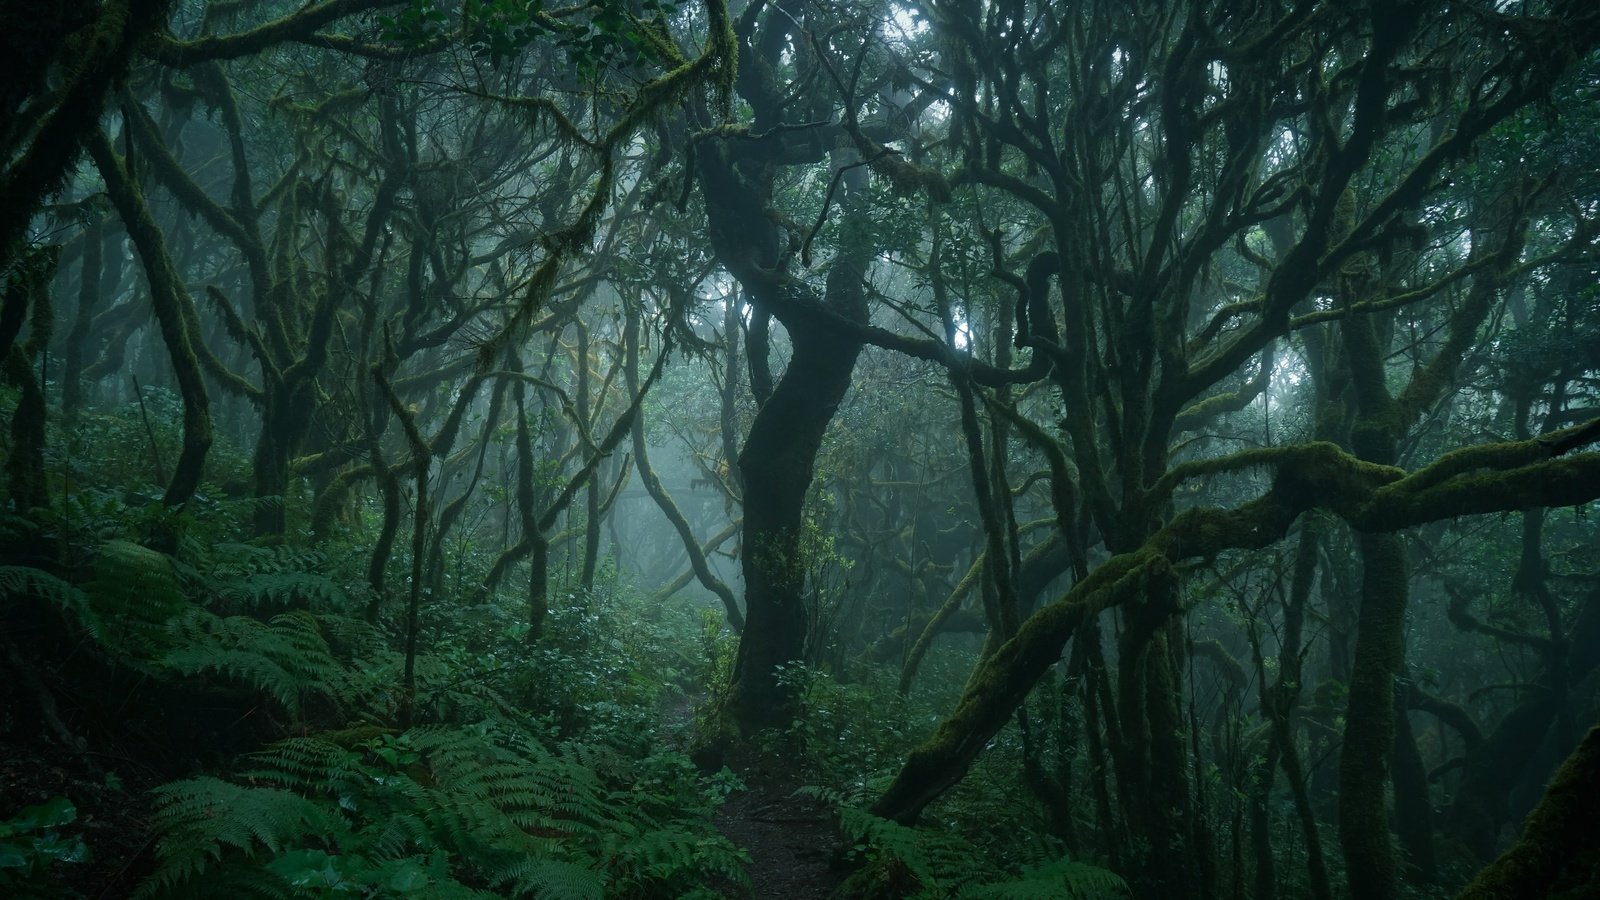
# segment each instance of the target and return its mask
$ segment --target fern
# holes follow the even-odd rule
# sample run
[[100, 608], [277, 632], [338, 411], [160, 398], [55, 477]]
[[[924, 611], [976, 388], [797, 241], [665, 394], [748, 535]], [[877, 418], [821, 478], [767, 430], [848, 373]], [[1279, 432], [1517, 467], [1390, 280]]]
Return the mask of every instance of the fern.
[[305, 571], [292, 571], [249, 575], [238, 581], [226, 585], [220, 592], [223, 598], [235, 606], [250, 610], [309, 609], [319, 611], [336, 611], [348, 609], [350, 605], [347, 595], [339, 585], [325, 576]]
[[[922, 890], [917, 896], [934, 898], [948, 896], [960, 886], [992, 872], [976, 847], [954, 835], [930, 829], [912, 828], [853, 807], [839, 807], [838, 813], [843, 830], [856, 849], [880, 868], [886, 864], [895, 869], [903, 869]], [[876, 876], [871, 866], [861, 876], [869, 880]]]
[[606, 895], [606, 883], [600, 875], [586, 867], [560, 860], [524, 858], [502, 868], [492, 876], [492, 883], [511, 892], [513, 896], [537, 897], [541, 900], [602, 900]]
[[327, 563], [326, 555], [315, 549], [284, 544], [267, 547], [238, 543], [219, 543], [212, 546], [209, 560], [212, 576], [225, 581], [232, 581], [258, 575], [300, 574], [317, 570]]
[[292, 716], [300, 716], [303, 696], [317, 694], [336, 704], [350, 695], [347, 670], [333, 655], [314, 615], [297, 611], [277, 616], [268, 624], [242, 615], [223, 618], [195, 609], [175, 629], [179, 644], [161, 659], [168, 669], [184, 675], [212, 674], [244, 683], [272, 697]]
[[614, 882], [620, 886], [642, 886], [654, 883], [690, 885], [707, 873], [731, 883], [746, 883], [744, 868], [749, 856], [721, 835], [701, 835], [685, 829], [678, 823], [658, 824], [649, 822], [649, 827], [626, 830], [614, 836], [613, 849], [607, 855]]
[[258, 893], [318, 886], [343, 891], [437, 897], [482, 896], [465, 885], [489, 884], [513, 896], [552, 900], [614, 896], [674, 896], [713, 877], [741, 881], [743, 856], [705, 824], [640, 818], [629, 794], [608, 792], [593, 772], [565, 754], [556, 754], [509, 723], [494, 722], [471, 728], [422, 727], [397, 735], [380, 735], [355, 748], [319, 738], [288, 739], [250, 757], [245, 786], [206, 778], [163, 787], [153, 826], [161, 841], [157, 871], [143, 887], [143, 896], [178, 896], [218, 876], [247, 869], [261, 872]]
[[163, 554], [125, 540], [112, 540], [101, 544], [93, 563], [94, 578], [83, 587], [94, 611], [107, 624], [101, 643], [133, 658], [154, 658], [173, 643], [168, 624], [193, 607], [184, 594], [172, 560]]
[[252, 781], [260, 781], [305, 795], [319, 794], [328, 799], [336, 800], [357, 795], [372, 776], [370, 768], [360, 764], [360, 759], [354, 752], [340, 745], [316, 738], [289, 738], [247, 758], [256, 766], [241, 775]]
[[43, 570], [25, 566], [0, 566], [0, 603], [17, 604], [32, 601], [43, 601], [66, 613], [83, 632], [97, 643], [104, 643], [105, 629], [104, 623], [94, 609], [88, 595], [75, 586]]
[[1063, 859], [1028, 871], [1017, 879], [966, 889], [959, 894], [960, 900], [1121, 900], [1132, 897], [1131, 890], [1123, 879], [1106, 869], [1069, 859]]
[[846, 889], [862, 896], [897, 895], [908, 890], [925, 899], [952, 898], [959, 900], [1109, 900], [1131, 897], [1130, 889], [1116, 873], [1085, 863], [1063, 858], [1028, 870], [1019, 876], [1009, 879], [989, 865], [980, 849], [957, 836], [931, 829], [908, 827], [849, 805], [844, 793], [809, 786], [801, 792], [834, 806], [853, 852], [867, 862], [846, 881]]
[[[173, 783], [156, 789], [157, 869], [134, 896], [139, 897], [165, 896], [203, 876], [209, 884], [215, 884], [219, 868], [224, 876], [262, 850], [276, 855], [309, 835], [332, 842], [345, 832], [345, 825], [331, 809], [289, 791], [269, 788], [246, 788], [213, 778], [203, 777]], [[275, 880], [264, 875], [257, 888], [266, 890]]]

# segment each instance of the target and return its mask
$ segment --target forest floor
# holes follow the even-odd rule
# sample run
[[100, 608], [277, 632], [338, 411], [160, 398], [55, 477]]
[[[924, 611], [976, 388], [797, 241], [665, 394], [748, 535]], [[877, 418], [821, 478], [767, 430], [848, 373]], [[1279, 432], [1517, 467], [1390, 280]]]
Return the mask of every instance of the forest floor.
[[730, 795], [713, 817], [722, 834], [749, 854], [747, 869], [754, 900], [824, 900], [832, 896], [844, 876], [832, 863], [838, 842], [838, 829], [833, 812], [817, 800], [795, 793], [804, 783], [795, 767], [771, 754], [728, 761], [747, 789]]
[[81, 864], [61, 866], [54, 870], [62, 881], [58, 886], [71, 895], [91, 899], [128, 897], [149, 868], [151, 844], [147, 819], [149, 802], [146, 792], [160, 781], [152, 776], [134, 785], [112, 773], [98, 771], [81, 756], [64, 753], [56, 746], [39, 742], [20, 744], [0, 740], [0, 813], [44, 802], [55, 797], [68, 797], [77, 809], [77, 821], [62, 831], [81, 837], [88, 850], [88, 859]]
[[[722, 887], [726, 897], [759, 900], [828, 900], [845, 877], [834, 861], [840, 838], [835, 815], [824, 803], [796, 792], [807, 783], [794, 759], [784, 759], [778, 752], [747, 749], [709, 765], [713, 770], [725, 763], [743, 783], [744, 789], [730, 794], [714, 814], [713, 821], [720, 833], [750, 856], [745, 870], [751, 884], [748, 893], [730, 884]], [[661, 711], [666, 722], [683, 728], [694, 720], [698, 706], [707, 702], [705, 694], [674, 696]]]
[[[84, 863], [58, 867], [57, 889], [70, 896], [107, 900], [129, 896], [151, 867], [154, 846], [149, 830], [150, 789], [164, 780], [157, 772], [124, 755], [93, 762], [90, 755], [72, 754], [45, 740], [18, 743], [0, 739], [0, 813], [65, 795], [77, 807], [77, 819], [65, 832], [81, 837], [89, 850]], [[796, 759], [770, 749], [764, 752], [751, 748], [725, 759], [745, 787], [730, 794], [714, 814], [714, 824], [727, 839], [748, 854], [749, 891], [732, 884], [721, 886], [729, 900], [828, 900], [846, 877], [838, 862], [839, 833], [835, 814], [826, 804], [798, 792], [807, 781]], [[680, 724], [693, 716], [693, 701], [683, 697], [664, 712]]]

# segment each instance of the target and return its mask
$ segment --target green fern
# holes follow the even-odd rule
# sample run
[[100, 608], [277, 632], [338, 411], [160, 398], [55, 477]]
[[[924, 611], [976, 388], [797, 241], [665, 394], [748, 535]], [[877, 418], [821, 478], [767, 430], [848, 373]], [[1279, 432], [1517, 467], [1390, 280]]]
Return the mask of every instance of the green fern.
[[857, 873], [853, 880], [867, 883], [882, 877], [885, 870], [895, 873], [895, 881], [908, 874], [919, 888], [918, 897], [935, 898], [950, 896], [964, 884], [977, 883], [995, 874], [985, 861], [982, 851], [955, 835], [926, 828], [912, 828], [853, 807], [840, 807], [837, 811], [844, 831], [856, 852], [864, 855], [870, 865]]
[[854, 855], [864, 863], [846, 882], [845, 891], [862, 897], [910, 895], [925, 900], [1105, 900], [1132, 897], [1128, 885], [1113, 872], [1068, 858], [1050, 862], [1009, 878], [988, 863], [982, 850], [955, 835], [927, 828], [911, 828], [849, 805], [850, 797], [829, 789], [806, 787], [802, 792], [834, 807]]
[[260, 575], [297, 574], [313, 572], [323, 567], [327, 561], [326, 555], [316, 549], [285, 544], [264, 547], [250, 544], [221, 542], [212, 546], [207, 559], [212, 577], [229, 582]]
[[745, 867], [749, 856], [720, 834], [706, 835], [686, 830], [681, 823], [646, 823], [645, 827], [628, 828], [616, 833], [609, 843], [611, 852], [605, 854], [614, 884], [620, 888], [631, 887], [642, 891], [647, 884], [676, 884], [685, 888], [709, 873], [724, 881], [735, 884], [746, 883]]
[[491, 883], [518, 896], [536, 897], [540, 900], [602, 900], [606, 895], [606, 882], [599, 874], [584, 866], [561, 860], [526, 858], [516, 861], [494, 873]]
[[290, 571], [248, 575], [237, 581], [225, 585], [219, 593], [233, 606], [253, 611], [264, 609], [309, 609], [319, 611], [337, 611], [350, 609], [350, 602], [343, 589], [329, 577], [306, 571]]
[[320, 695], [336, 705], [351, 693], [347, 670], [334, 656], [320, 630], [318, 618], [301, 610], [280, 615], [266, 623], [244, 616], [219, 617], [196, 608], [176, 626], [177, 646], [161, 659], [169, 670], [186, 675], [211, 674], [245, 683], [275, 699], [291, 716], [300, 716], [305, 695]]
[[163, 787], [153, 823], [160, 842], [157, 871], [142, 888], [144, 897], [182, 896], [243, 870], [260, 873], [257, 895], [309, 889], [360, 892], [377, 896], [482, 897], [465, 885], [488, 884], [509, 895], [550, 900], [612, 896], [675, 896], [713, 877], [738, 882], [743, 856], [703, 822], [641, 820], [628, 793], [607, 791], [595, 774], [567, 755], [554, 753], [522, 730], [498, 720], [471, 728], [421, 727], [398, 735], [384, 734], [353, 748], [318, 738], [292, 738], [251, 756], [245, 786], [200, 778]]
[[[156, 788], [157, 869], [134, 896], [139, 897], [173, 896], [203, 876], [208, 885], [217, 885], [217, 878], [235, 874], [237, 868], [259, 853], [278, 854], [309, 837], [333, 843], [346, 833], [346, 827], [334, 810], [292, 792], [273, 788], [249, 788], [203, 776]], [[272, 896], [281, 888], [286, 897], [288, 885], [276, 885], [271, 873], [263, 872], [259, 881], [244, 880], [263, 896]]]
[[1069, 859], [1063, 859], [1028, 871], [1016, 879], [965, 889], [959, 895], [960, 900], [1122, 900], [1133, 897], [1130, 888], [1122, 878], [1106, 869]]
[[112, 540], [101, 544], [93, 563], [94, 577], [83, 587], [95, 612], [107, 626], [102, 643], [132, 657], [152, 658], [173, 643], [168, 624], [193, 607], [185, 595], [171, 559], [165, 555], [126, 540]]
[[68, 582], [40, 569], [24, 566], [0, 566], [0, 604], [20, 604], [36, 601], [43, 601], [66, 613], [79, 629], [97, 643], [105, 643], [105, 626], [87, 594]]

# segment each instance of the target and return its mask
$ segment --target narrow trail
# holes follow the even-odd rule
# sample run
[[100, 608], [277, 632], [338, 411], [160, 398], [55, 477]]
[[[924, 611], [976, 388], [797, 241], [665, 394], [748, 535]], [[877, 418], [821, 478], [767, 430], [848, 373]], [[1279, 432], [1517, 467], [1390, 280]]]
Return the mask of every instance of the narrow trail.
[[[716, 811], [712, 820], [720, 833], [750, 856], [745, 870], [751, 885], [748, 893], [730, 885], [725, 888], [729, 900], [829, 900], [845, 876], [832, 865], [839, 835], [834, 814], [826, 805], [796, 792], [806, 783], [794, 765], [773, 753], [761, 754], [744, 751], [710, 765], [714, 770], [724, 762], [744, 784], [746, 789], [732, 793]], [[661, 711], [666, 721], [687, 729], [705, 697], [680, 695], [670, 700]]]
[[838, 838], [834, 816], [828, 808], [814, 799], [794, 794], [803, 782], [781, 759], [767, 756], [741, 760], [731, 766], [748, 788], [730, 796], [713, 817], [720, 832], [750, 855], [747, 871], [751, 884], [750, 897], [759, 900], [824, 900], [832, 896], [844, 876], [831, 865]]

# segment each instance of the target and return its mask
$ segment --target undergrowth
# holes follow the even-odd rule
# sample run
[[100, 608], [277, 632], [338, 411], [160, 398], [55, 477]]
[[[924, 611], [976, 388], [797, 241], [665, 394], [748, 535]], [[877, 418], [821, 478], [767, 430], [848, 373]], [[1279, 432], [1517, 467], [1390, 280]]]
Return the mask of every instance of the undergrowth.
[[142, 524], [120, 501], [103, 499], [94, 507], [78, 503], [69, 535], [56, 520], [10, 518], [5, 524], [21, 545], [65, 545], [69, 566], [11, 557], [0, 568], [0, 620], [38, 638], [36, 652], [89, 660], [115, 680], [219, 694], [258, 719], [278, 740], [156, 789], [152, 801], [153, 869], [138, 888], [138, 897], [515, 897], [562, 898], [719, 896], [745, 882], [745, 856], [711, 826], [711, 812], [738, 783], [729, 774], [704, 777], [676, 747], [659, 711], [673, 693], [693, 688], [706, 664], [693, 650], [700, 625], [692, 610], [644, 611], [612, 575], [592, 589], [569, 591], [553, 607], [547, 640], [529, 644], [514, 605], [491, 598], [453, 609], [436, 598], [424, 623], [425, 650], [417, 655], [413, 727], [402, 727], [401, 656], [394, 628], [364, 621], [360, 559], [338, 547], [263, 546], [231, 539], [236, 508], [176, 522], [176, 553], [159, 552], [140, 542]]

